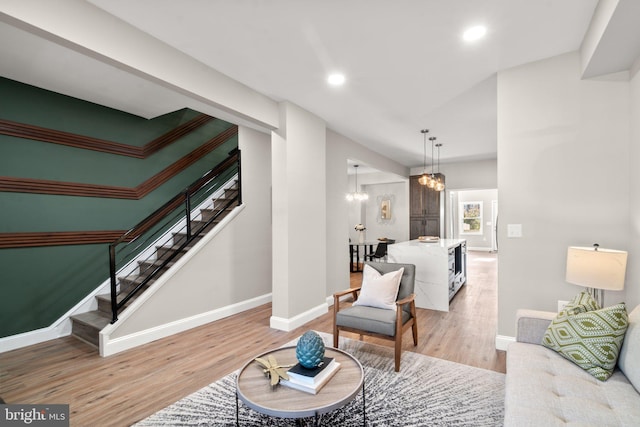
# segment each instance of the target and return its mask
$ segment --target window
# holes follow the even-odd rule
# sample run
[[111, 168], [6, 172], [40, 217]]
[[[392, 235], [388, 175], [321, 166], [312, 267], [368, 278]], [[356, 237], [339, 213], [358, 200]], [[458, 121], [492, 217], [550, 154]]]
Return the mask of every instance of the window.
[[483, 213], [483, 202], [479, 201], [473, 202], [462, 202], [460, 212], [460, 234], [483, 234], [483, 229], [482, 225], [483, 223], [482, 217]]

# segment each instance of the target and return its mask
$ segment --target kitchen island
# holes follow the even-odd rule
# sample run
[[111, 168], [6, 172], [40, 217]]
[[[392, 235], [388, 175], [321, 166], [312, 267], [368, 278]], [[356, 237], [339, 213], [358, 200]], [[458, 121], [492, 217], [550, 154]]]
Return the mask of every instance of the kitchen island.
[[466, 282], [466, 239], [441, 239], [437, 241], [427, 241], [413, 240], [393, 244], [388, 247], [388, 262], [413, 264], [416, 266], [415, 281], [416, 307], [431, 309], [449, 312], [449, 302]]

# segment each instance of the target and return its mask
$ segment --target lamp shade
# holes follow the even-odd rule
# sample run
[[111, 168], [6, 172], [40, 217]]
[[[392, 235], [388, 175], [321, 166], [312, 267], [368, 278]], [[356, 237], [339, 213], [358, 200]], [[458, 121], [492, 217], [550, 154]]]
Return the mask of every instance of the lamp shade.
[[595, 249], [592, 247], [569, 247], [567, 252], [566, 275], [566, 281], [570, 283], [590, 288], [606, 290], [622, 290], [624, 286], [627, 257], [628, 252], [608, 249]]

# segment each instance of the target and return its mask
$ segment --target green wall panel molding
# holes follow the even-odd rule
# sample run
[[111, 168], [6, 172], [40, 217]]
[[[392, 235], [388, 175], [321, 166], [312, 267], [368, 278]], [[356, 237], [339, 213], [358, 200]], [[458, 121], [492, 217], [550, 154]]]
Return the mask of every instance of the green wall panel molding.
[[[0, 338], [49, 326], [108, 278], [108, 244], [95, 245], [64, 246], [12, 249], [0, 249]], [[0, 192], [0, 232], [5, 233], [128, 229], [135, 225], [227, 156], [228, 152], [239, 146], [236, 135], [140, 200], [130, 200]], [[213, 120], [145, 159], [137, 159], [94, 151], [0, 135], [0, 175], [121, 186], [134, 187], [165, 168], [232, 125], [220, 120]], [[141, 146], [201, 113], [186, 109], [150, 120], [80, 100], [0, 78], [0, 118], [128, 144]]]
[[[12, 80], [0, 77], [0, 117], [4, 119], [99, 138], [130, 145], [141, 146], [200, 114], [196, 111], [187, 108], [148, 120], [142, 117], [25, 84]], [[50, 108], [54, 104], [54, 109]]]
[[[216, 150], [204, 157], [172, 179], [140, 200], [130, 200], [101, 198], [0, 192], [0, 207], [9, 212], [4, 220], [0, 222], [0, 233], [64, 231], [128, 229], [161, 206], [171, 197], [184, 189], [203, 174], [225, 158], [228, 152], [237, 146], [237, 136], [226, 142]], [[12, 214], [19, 212], [19, 216]]]
[[177, 160], [203, 144], [214, 136], [233, 125], [220, 120], [213, 120], [185, 136], [175, 143], [168, 146], [145, 159], [139, 159], [37, 141], [33, 141], [0, 134], [0, 175], [5, 176], [116, 186], [134, 187], [167, 167]]

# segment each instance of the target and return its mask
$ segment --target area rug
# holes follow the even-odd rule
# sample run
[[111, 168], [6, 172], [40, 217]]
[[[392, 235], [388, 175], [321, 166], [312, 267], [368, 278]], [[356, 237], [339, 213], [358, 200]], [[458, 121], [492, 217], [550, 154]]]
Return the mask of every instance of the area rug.
[[[400, 373], [394, 372], [394, 357], [392, 348], [341, 338], [339, 348], [354, 355], [364, 367], [365, 377], [366, 421], [369, 426], [502, 426], [504, 415], [504, 374], [459, 364], [406, 351], [402, 354]], [[234, 372], [136, 424], [138, 426], [232, 426], [236, 424], [235, 372]], [[321, 416], [320, 424], [324, 426], [349, 426], [362, 425], [362, 395], [360, 392], [353, 401], [342, 408]], [[279, 426], [312, 425], [313, 419], [300, 421], [263, 416], [240, 403], [239, 421], [241, 426]], [[326, 345], [332, 345], [331, 335], [321, 333]]]

